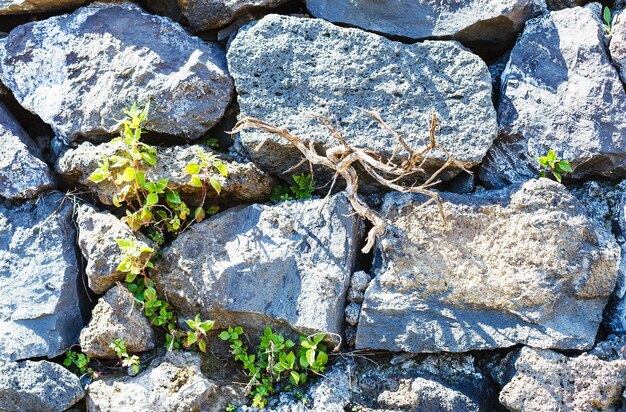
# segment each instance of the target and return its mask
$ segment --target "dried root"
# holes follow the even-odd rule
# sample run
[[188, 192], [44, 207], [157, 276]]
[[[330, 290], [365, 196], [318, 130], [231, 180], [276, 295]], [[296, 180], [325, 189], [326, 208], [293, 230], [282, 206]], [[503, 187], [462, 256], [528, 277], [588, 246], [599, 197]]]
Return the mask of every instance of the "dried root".
[[[395, 136], [399, 144], [387, 161], [371, 150], [350, 146], [328, 118], [323, 116], [314, 116], [329, 132], [339, 144], [327, 149], [324, 155], [319, 155], [312, 140], [307, 145], [303, 139], [292, 134], [288, 129], [274, 126], [256, 118], [244, 118], [237, 123], [232, 134], [246, 129], [255, 128], [282, 138], [298, 149], [311, 165], [321, 165], [335, 172], [331, 186], [331, 190], [338, 176], [342, 177], [346, 184], [345, 192], [356, 213], [371, 222], [373, 227], [368, 233], [366, 245], [361, 250], [367, 254], [374, 245], [376, 237], [383, 234], [385, 230], [385, 221], [375, 212], [369, 208], [358, 193], [359, 181], [355, 165], [359, 165], [374, 179], [381, 185], [400, 192], [421, 194], [431, 198], [421, 206], [434, 202], [438, 207], [440, 215], [445, 226], [446, 222], [440, 195], [430, 188], [439, 183], [438, 176], [451, 166], [469, 172], [462, 163], [454, 159], [446, 149], [436, 143], [435, 134], [438, 125], [436, 113], [432, 115], [429, 125], [429, 139], [421, 148], [414, 150], [405, 141], [400, 134], [390, 127], [377, 112], [360, 109], [377, 121], [382, 128]], [[422, 183], [405, 186], [401, 182], [412, 176], [427, 174], [424, 166], [431, 152], [437, 149], [445, 154], [447, 160]], [[263, 142], [255, 149], [258, 150]]]

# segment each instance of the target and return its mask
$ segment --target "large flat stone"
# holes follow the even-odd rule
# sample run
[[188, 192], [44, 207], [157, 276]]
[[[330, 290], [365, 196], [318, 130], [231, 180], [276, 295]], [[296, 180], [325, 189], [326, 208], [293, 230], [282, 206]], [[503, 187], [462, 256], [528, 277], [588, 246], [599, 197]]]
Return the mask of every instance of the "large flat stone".
[[61, 354], [75, 342], [83, 325], [79, 297], [83, 288], [75, 246], [76, 235], [72, 218], [72, 202], [60, 194], [53, 194], [17, 207], [9, 208], [0, 206], [0, 258], [0, 289], [5, 293], [0, 303], [0, 360], [17, 360], [36, 357], [55, 357]]
[[626, 140], [622, 138], [626, 132], [626, 94], [617, 72], [608, 55], [605, 43], [605, 33], [600, 21], [601, 9], [600, 4], [594, 3], [588, 6], [555, 11], [529, 21], [511, 53], [508, 64], [502, 75], [502, 88], [498, 112], [500, 135], [487, 155], [478, 175], [488, 186], [497, 188], [537, 176], [539, 166], [536, 159], [553, 149], [559, 157], [570, 161], [574, 169], [571, 178], [584, 178], [589, 176], [620, 177], [626, 176]]
[[[306, 116], [310, 114], [329, 115], [342, 131], [345, 138], [352, 145], [369, 149], [383, 156], [390, 156], [398, 145], [393, 135], [381, 129], [376, 121], [360, 111], [359, 107], [380, 112], [389, 125], [399, 131], [412, 147], [421, 147], [428, 136], [428, 116], [434, 111], [438, 112], [442, 125], [437, 134], [436, 140], [467, 166], [478, 165], [496, 136], [496, 117], [491, 100], [491, 81], [489, 71], [483, 61], [455, 41], [430, 41], [409, 45], [388, 40], [383, 37], [356, 29], [344, 29], [322, 20], [270, 15], [241, 29], [231, 44], [227, 54], [230, 74], [234, 77], [241, 112], [240, 118], [250, 116], [287, 128], [306, 141], [315, 141], [321, 148], [339, 144], [318, 121]], [[302, 155], [287, 143], [258, 130], [250, 129], [240, 133], [239, 140], [252, 160], [265, 170], [277, 174], [284, 174], [286, 170], [300, 162]], [[428, 173], [440, 166], [445, 156], [440, 151], [433, 154], [425, 166]]]
[[116, 3], [96, 3], [79, 9], [72, 13], [22, 25], [13, 30], [4, 41], [0, 59], [1, 79], [9, 87], [22, 106], [39, 116], [68, 141], [75, 142], [80, 139], [97, 140], [105, 138], [116, 131], [116, 119], [121, 117], [121, 110], [136, 102], [143, 105], [151, 99], [151, 112], [145, 126], [146, 130], [197, 139], [219, 121], [231, 99], [232, 81], [227, 73], [224, 54], [217, 44], [204, 42], [198, 38], [190, 36], [183, 28], [169, 19], [151, 15], [129, 2]]
[[336, 195], [328, 199], [282, 202], [274, 206], [254, 205], [230, 209], [191, 227], [163, 250], [160, 258], [155, 261], [154, 277], [159, 291], [179, 312], [180, 319], [192, 318], [199, 313], [203, 319], [216, 320], [216, 328], [239, 325], [248, 330], [262, 331], [268, 325], [290, 333], [294, 330], [305, 333], [324, 332], [342, 334], [345, 297], [360, 240], [361, 223], [344, 195]]
[[529, 181], [514, 191], [487, 192], [469, 195], [444, 194], [444, 207], [448, 224], [447, 230], [439, 219], [435, 204], [420, 208], [423, 198], [395, 193], [386, 195], [382, 213], [389, 223], [386, 234], [378, 241], [378, 264], [374, 278], [366, 291], [357, 332], [356, 347], [411, 352], [460, 352], [500, 348], [523, 344], [541, 348], [586, 349], [592, 346], [602, 318], [602, 312], [615, 285], [620, 257], [620, 250], [612, 234], [602, 225], [586, 214], [583, 205], [560, 184], [546, 179]]

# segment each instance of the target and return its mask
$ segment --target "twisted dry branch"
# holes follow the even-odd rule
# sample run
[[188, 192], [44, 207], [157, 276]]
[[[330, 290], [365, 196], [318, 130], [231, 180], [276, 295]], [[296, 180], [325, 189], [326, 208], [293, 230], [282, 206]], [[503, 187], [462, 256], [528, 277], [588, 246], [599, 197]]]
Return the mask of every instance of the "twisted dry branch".
[[[351, 146], [347, 142], [326, 116], [314, 116], [329, 132], [339, 144], [327, 149], [324, 156], [319, 154], [312, 141], [306, 144], [304, 140], [294, 135], [286, 128], [275, 126], [258, 119], [247, 117], [237, 123], [231, 133], [235, 133], [248, 129], [255, 128], [282, 138], [299, 150], [310, 164], [323, 166], [334, 171], [331, 190], [338, 176], [342, 177], [346, 183], [346, 195], [357, 214], [371, 222], [372, 227], [368, 234], [366, 243], [362, 250], [366, 254], [374, 245], [376, 237], [385, 233], [385, 221], [369, 207], [358, 193], [359, 180], [355, 164], [359, 165], [375, 180], [383, 186], [400, 192], [421, 194], [431, 198], [420, 207], [434, 202], [437, 206], [443, 223], [447, 226], [440, 194], [430, 188], [439, 183], [438, 177], [451, 166], [471, 173], [444, 148], [435, 142], [435, 133], [438, 125], [436, 113], [432, 115], [429, 125], [429, 139], [422, 147], [416, 150], [411, 148], [397, 131], [390, 127], [377, 112], [361, 109], [365, 113], [377, 121], [382, 128], [394, 135], [399, 144], [394, 150], [389, 159], [385, 160], [378, 154], [370, 150]], [[408, 186], [402, 185], [402, 181], [415, 175], [426, 176], [425, 166], [430, 154], [436, 149], [443, 152], [447, 160], [422, 183]], [[256, 149], [260, 149], [264, 141]], [[404, 151], [406, 155], [399, 155]]]

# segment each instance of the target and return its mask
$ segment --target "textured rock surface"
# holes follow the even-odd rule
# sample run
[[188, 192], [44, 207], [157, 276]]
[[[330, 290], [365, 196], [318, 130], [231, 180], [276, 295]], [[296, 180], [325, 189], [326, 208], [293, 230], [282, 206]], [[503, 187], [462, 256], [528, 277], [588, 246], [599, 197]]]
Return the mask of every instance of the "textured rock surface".
[[579, 178], [590, 175], [599, 175], [613, 177], [626, 175], [626, 141], [622, 138], [626, 130], [626, 95], [617, 73], [610, 60], [605, 46], [604, 31], [599, 20], [601, 13], [601, 7], [595, 3], [584, 8], [574, 8], [553, 12], [529, 21], [513, 50], [507, 67], [502, 75], [502, 93], [498, 111], [500, 135], [486, 157], [480, 171], [480, 177], [488, 186], [499, 187], [537, 176], [537, 157], [545, 155], [551, 147], [560, 158], [569, 160], [575, 168], [572, 177]]
[[276, 7], [288, 1], [289, 0], [188, 0], [178, 0], [182, 12], [192, 29], [196, 31], [207, 30], [224, 26], [233, 21], [247, 12], [259, 8], [271, 8]]
[[120, 411], [131, 412], [142, 412], [148, 410], [156, 412], [171, 412], [204, 411], [212, 412], [225, 411], [228, 401], [218, 384], [206, 378], [200, 370], [201, 358], [198, 353], [186, 352], [168, 352], [165, 356], [136, 377], [124, 376], [97, 380], [90, 385], [87, 392], [87, 409], [91, 412], [116, 412]]
[[[85, 271], [90, 289], [99, 294], [103, 294], [117, 282], [125, 280], [126, 274], [117, 270], [117, 267], [123, 258], [123, 254], [116, 242], [116, 239], [132, 239], [136, 241], [138, 246], [144, 245], [151, 246], [151, 242], [139, 233], [135, 233], [124, 223], [108, 212], [100, 212], [94, 207], [84, 203], [78, 210], [76, 221], [78, 228], [78, 241], [80, 249], [86, 261], [86, 267]], [[146, 253], [142, 257], [146, 259], [150, 256]]]
[[[342, 131], [346, 140], [355, 146], [368, 148], [389, 156], [398, 143], [391, 134], [382, 130], [374, 120], [360, 111], [358, 107], [379, 111], [389, 125], [399, 131], [411, 147], [421, 146], [428, 134], [427, 119], [432, 110], [437, 111], [443, 124], [436, 139], [459, 160], [469, 166], [478, 164], [492, 143], [497, 129], [495, 112], [492, 107], [490, 77], [487, 67], [482, 60], [455, 42], [429, 41], [412, 45], [407, 45], [356, 29], [343, 29], [321, 20], [271, 15], [242, 29], [232, 42], [228, 51], [229, 70], [235, 81], [241, 113], [240, 117], [251, 116], [287, 128], [307, 141], [313, 140], [323, 145], [337, 144], [320, 123], [305, 115], [312, 114], [329, 115]], [[251, 158], [263, 169], [280, 175], [301, 161], [300, 151], [272, 136], [257, 152], [257, 146], [269, 136], [264, 132], [250, 129], [240, 133], [239, 139]], [[432, 158], [426, 165], [427, 171], [440, 164], [444, 153], [433, 153]]]
[[40, 199], [37, 203], [31, 202], [15, 208], [0, 207], [0, 259], [0, 288], [5, 296], [0, 302], [0, 360], [16, 360], [35, 357], [54, 357], [64, 352], [76, 339], [83, 325], [79, 302], [79, 294], [82, 287], [75, 247], [75, 230], [72, 221], [72, 203], [59, 194], [54, 194]]
[[114, 286], [100, 299], [92, 312], [92, 318], [87, 327], [82, 330], [80, 336], [81, 351], [91, 357], [100, 358], [117, 358], [116, 353], [108, 346], [117, 339], [125, 340], [128, 353], [137, 353], [146, 351], [154, 348], [154, 335], [150, 323], [128, 290], [121, 286]]
[[11, 200], [31, 198], [52, 187], [55, 182], [46, 164], [36, 154], [37, 150], [35, 144], [3, 104], [0, 104], [0, 196]]
[[[211, 189], [206, 192], [206, 205], [228, 205], [244, 203], [260, 202], [268, 199], [276, 183], [275, 179], [249, 162], [242, 163], [231, 159], [224, 155], [218, 153], [219, 157], [223, 160], [228, 172], [228, 178], [223, 177], [216, 172], [215, 176], [221, 184], [222, 188], [220, 195]], [[55, 170], [68, 185], [80, 184], [86, 186], [97, 195], [99, 200], [106, 205], [112, 205], [112, 196], [117, 192], [114, 184], [103, 182], [97, 184], [87, 179], [98, 166], [98, 161], [105, 155], [120, 154], [119, 145], [108, 143], [97, 145], [86, 142], [75, 148], [64, 152], [56, 162]], [[201, 197], [202, 189], [187, 185], [190, 177], [183, 169], [191, 161], [197, 161], [197, 152], [199, 148], [212, 151], [203, 146], [187, 146], [157, 147], [157, 163], [155, 167], [148, 169], [146, 176], [148, 180], [169, 179], [169, 187], [179, 192], [184, 201], [191, 205], [199, 204]]]
[[84, 397], [84, 392], [78, 377], [65, 368], [58, 364], [46, 361], [4, 362], [0, 361], [0, 410], [9, 412], [16, 411], [56, 412], [66, 410]]
[[312, 15], [336, 23], [346, 24], [359, 27], [369, 31], [416, 40], [420, 40], [436, 38], [455, 39], [468, 44], [476, 44], [482, 48], [488, 47], [500, 49], [515, 38], [516, 34], [522, 31], [525, 21], [538, 15], [545, 10], [545, 0], [467, 0], [451, 2], [435, 2], [427, 0], [408, 0], [396, 1], [358, 0], [352, 1], [330, 0], [307, 0], [307, 7]]
[[626, 16], [617, 17], [614, 23], [611, 31], [609, 52], [612, 60], [619, 70], [619, 73], [622, 81], [626, 81]]
[[59, 134], [72, 141], [84, 138], [91, 140], [101, 138], [115, 132], [116, 118], [120, 118], [121, 110], [135, 102], [142, 104], [151, 99], [151, 112], [146, 126], [147, 130], [193, 138], [199, 137], [220, 119], [231, 99], [232, 81], [227, 73], [223, 51], [215, 44], [209, 44], [187, 34], [180, 26], [168, 19], [147, 14], [131, 3], [111, 4], [97, 3], [77, 10], [73, 13], [19, 26], [11, 32], [5, 41], [0, 64], [2, 81], [12, 90], [17, 100], [27, 109], [37, 114]]
[[181, 235], [168, 247], [163, 250], [161, 258], [155, 262], [155, 269], [157, 288], [181, 314], [181, 318], [192, 317], [199, 312], [203, 318], [215, 319], [217, 327], [240, 325], [247, 329], [263, 330], [267, 324], [281, 329], [287, 326], [308, 333], [321, 331], [342, 334], [345, 298], [356, 253], [360, 241], [361, 225], [344, 195], [336, 195], [328, 199], [282, 202], [274, 206], [254, 205], [242, 208], [233, 208], [192, 227]]
[[396, 193], [387, 194], [382, 214], [391, 222], [377, 248], [382, 262], [366, 292], [357, 333], [356, 347], [415, 352], [464, 351], [512, 346], [521, 343], [543, 348], [582, 349], [590, 348], [594, 341], [604, 307], [615, 285], [620, 255], [619, 248], [610, 231], [586, 215], [583, 205], [561, 185], [546, 179], [528, 181], [514, 192], [488, 192], [472, 195], [444, 195], [444, 205], [448, 226], [447, 231], [438, 218], [435, 205], [419, 208], [423, 199]]
[[586, 0], [547, 0], [547, 5], [550, 10], [557, 10], [579, 6], [582, 6], [589, 2]]
[[6, 15], [22, 13], [36, 13], [63, 9], [73, 7], [78, 7], [89, 2], [89, 0], [2, 0], [0, 3], [0, 15]]
[[575, 358], [569, 358], [556, 352], [525, 347], [521, 351], [519, 359], [515, 363], [516, 372], [512, 380], [503, 389], [500, 394], [500, 401], [511, 411], [537, 412], [546, 411], [590, 411], [594, 410], [611, 411], [621, 410], [622, 394], [626, 385], [624, 378], [626, 371], [626, 361], [622, 359], [610, 361], [601, 360], [596, 356], [585, 354]]

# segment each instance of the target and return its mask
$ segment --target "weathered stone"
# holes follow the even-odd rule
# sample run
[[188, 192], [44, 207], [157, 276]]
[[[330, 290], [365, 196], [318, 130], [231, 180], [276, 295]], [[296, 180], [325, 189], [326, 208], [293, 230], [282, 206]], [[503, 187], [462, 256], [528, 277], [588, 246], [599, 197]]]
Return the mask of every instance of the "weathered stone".
[[64, 352], [76, 339], [83, 326], [79, 297], [82, 287], [75, 247], [75, 230], [72, 221], [72, 202], [60, 194], [53, 194], [46, 197], [12, 208], [0, 206], [0, 261], [0, 288], [5, 296], [0, 302], [0, 360], [17, 360], [36, 357], [55, 357]]
[[[251, 162], [241, 163], [225, 155], [219, 154], [204, 146], [199, 145], [185, 146], [157, 147], [157, 166], [147, 169], [146, 178], [150, 180], [168, 179], [169, 187], [173, 190], [177, 190], [185, 202], [191, 205], [196, 205], [200, 203], [202, 196], [202, 189], [187, 184], [190, 178], [183, 170], [189, 162], [198, 160], [197, 156], [198, 150], [202, 149], [218, 155], [223, 161], [228, 172], [228, 178], [223, 177], [215, 171], [214, 176], [221, 184], [221, 191], [219, 195], [212, 189], [206, 191], [206, 204], [211, 205], [230, 205], [244, 203], [260, 202], [268, 199], [276, 183], [274, 178], [259, 169]], [[76, 148], [68, 150], [59, 157], [55, 166], [56, 172], [60, 174], [62, 180], [69, 185], [79, 184], [88, 188], [97, 195], [99, 200], [104, 204], [111, 205], [113, 196], [117, 191], [114, 185], [109, 182], [94, 183], [87, 178], [98, 166], [98, 161], [102, 159], [102, 155], [109, 156], [121, 153], [121, 146], [114, 143], [105, 143], [97, 145], [86, 142]]]
[[582, 6], [589, 2], [588, 0], [547, 0], [547, 6], [549, 10], [559, 10], [561, 9]]
[[10, 113], [4, 105], [0, 103], [0, 197], [12, 200], [31, 198], [48, 189], [54, 185], [54, 180], [46, 164], [37, 156], [35, 144]]
[[371, 276], [367, 273], [363, 271], [358, 271], [353, 273], [351, 278], [350, 287], [355, 290], [360, 292], [364, 292], [369, 284], [371, 280]]
[[436, 39], [455, 39], [469, 46], [476, 46], [482, 49], [494, 49], [498, 51], [504, 49], [524, 27], [526, 21], [540, 14], [546, 9], [545, 0], [470, 0], [450, 2], [435, 2], [427, 0], [380, 1], [370, 0], [342, 1], [338, 0], [307, 0], [307, 7], [312, 15], [332, 22], [356, 26], [369, 31], [415, 40]]
[[146, 130], [197, 139], [220, 119], [231, 99], [232, 81], [228, 75], [224, 55], [217, 44], [207, 43], [186, 33], [183, 28], [169, 19], [148, 14], [132, 3], [126, 2], [119, 4], [96, 3], [78, 10], [73, 13], [19, 26], [10, 32], [4, 43], [0, 59], [1, 77], [4, 84], [12, 90], [17, 100], [27, 109], [38, 115], [60, 135], [73, 142], [80, 139], [99, 140], [115, 132], [121, 110], [135, 102], [143, 104], [151, 100], [151, 110], [145, 126]]
[[150, 323], [128, 290], [121, 286], [113, 286], [98, 302], [92, 312], [92, 318], [87, 327], [83, 329], [80, 335], [80, 345], [83, 353], [95, 358], [116, 358], [117, 354], [108, 346], [117, 339], [123, 339], [126, 343], [126, 348], [129, 353], [138, 353], [154, 349], [154, 335]]
[[[491, 100], [490, 74], [484, 62], [456, 42], [432, 41], [408, 45], [388, 40], [380, 36], [355, 29], [340, 28], [322, 20], [270, 15], [257, 22], [242, 28], [229, 47], [228, 54], [229, 71], [235, 80], [241, 117], [250, 116], [290, 129], [294, 134], [325, 147], [339, 144], [319, 122], [306, 114], [329, 115], [342, 131], [345, 138], [352, 145], [369, 149], [388, 157], [399, 143], [392, 134], [382, 129], [375, 120], [360, 111], [359, 107], [380, 112], [384, 120], [401, 134], [411, 147], [421, 147], [428, 135], [427, 121], [430, 113], [436, 110], [443, 125], [438, 131], [436, 140], [466, 166], [476, 165], [481, 161], [496, 135], [497, 123]], [[301, 161], [301, 153], [286, 142], [254, 128], [239, 133], [239, 141], [249, 156], [264, 170], [281, 175]], [[442, 152], [434, 152], [424, 166], [428, 174], [441, 165], [445, 156]], [[452, 168], [447, 178], [457, 172]]]
[[84, 392], [78, 377], [65, 368], [58, 364], [46, 361], [0, 362], [0, 410], [9, 412], [18, 411], [55, 412], [63, 411], [69, 408], [84, 397]]
[[548, 179], [531, 180], [514, 191], [487, 192], [471, 195], [443, 194], [447, 230], [438, 217], [436, 205], [421, 207], [423, 198], [395, 193], [388, 194], [381, 213], [388, 220], [387, 231], [378, 244], [380, 265], [366, 292], [358, 328], [356, 347], [413, 352], [459, 352], [512, 346], [521, 343], [541, 348], [588, 349], [593, 344], [604, 307], [615, 285], [620, 255], [619, 247], [609, 230], [586, 215], [584, 206], [561, 185]]
[[460, 392], [445, 386], [438, 382], [418, 377], [412, 380], [400, 380], [398, 389], [394, 391], [385, 391], [380, 394], [378, 398], [378, 402], [391, 409], [409, 410], [446, 411], [480, 411], [479, 407], [472, 399]]
[[191, 227], [162, 251], [162, 255], [155, 263], [154, 277], [158, 289], [180, 313], [181, 319], [192, 317], [199, 313], [202, 318], [215, 319], [217, 328], [240, 324], [245, 329], [261, 331], [268, 325], [288, 333], [294, 329], [305, 333], [326, 332], [341, 334], [343, 329], [345, 297], [360, 240], [361, 224], [345, 196], [340, 194], [327, 199], [282, 202], [274, 206], [254, 205], [230, 209]]
[[276, 7], [288, 1], [289, 0], [229, 0], [225, 1], [221, 0], [178, 0], [183, 14], [193, 30], [198, 31], [213, 29], [224, 26], [250, 11], [261, 8], [266, 9]]
[[347, 300], [351, 302], [355, 302], [360, 303], [363, 301], [364, 297], [364, 292], [363, 292], [350, 288], [348, 291]]
[[626, 95], [617, 73], [610, 60], [605, 46], [604, 31], [600, 23], [601, 7], [595, 3], [584, 8], [571, 8], [550, 13], [527, 22], [526, 28], [513, 49], [507, 67], [502, 75], [502, 92], [498, 110], [500, 135], [485, 158], [479, 174], [482, 181], [489, 186], [497, 188], [537, 176], [538, 170], [537, 157], [545, 155], [552, 148], [559, 157], [570, 161], [574, 169], [571, 178], [582, 178], [589, 175], [613, 177], [626, 175], [626, 141], [622, 138], [626, 131]]
[[516, 373], [511, 381], [500, 392], [500, 401], [511, 411], [537, 412], [548, 411], [590, 411], [594, 410], [611, 411], [621, 410], [622, 394], [626, 385], [624, 378], [626, 371], [626, 360], [604, 361], [592, 355], [584, 354], [575, 358], [569, 358], [556, 352], [525, 347], [521, 351], [520, 357], [515, 364]]
[[359, 319], [360, 309], [361, 311], [361, 305], [355, 302], [351, 302], [346, 306], [345, 311], [345, 320], [348, 324], [353, 326], [357, 324]]
[[[123, 258], [123, 254], [116, 241], [118, 239], [130, 239], [135, 241], [138, 246], [152, 246], [151, 242], [141, 234], [133, 232], [127, 225], [108, 212], [100, 212], [94, 207], [84, 203], [78, 210], [76, 221], [78, 229], [78, 243], [81, 251], [86, 261], [86, 267], [85, 271], [90, 289], [99, 294], [103, 294], [117, 282], [125, 279], [126, 273], [116, 270]], [[142, 259], [149, 259], [150, 253], [143, 253]]]
[[66, 9], [72, 7], [79, 7], [89, 2], [91, 0], [3, 0], [0, 4], [0, 15], [7, 15], [25, 13], [38, 13]]
[[171, 412], [204, 411], [211, 412], [224, 411], [228, 403], [227, 399], [221, 394], [219, 385], [205, 377], [200, 370], [201, 358], [198, 353], [186, 352], [168, 352], [163, 358], [154, 363], [146, 370], [134, 377], [124, 376], [99, 379], [89, 385], [86, 398], [88, 411], [93, 412], [142, 412], [148, 410], [156, 412]]

